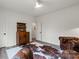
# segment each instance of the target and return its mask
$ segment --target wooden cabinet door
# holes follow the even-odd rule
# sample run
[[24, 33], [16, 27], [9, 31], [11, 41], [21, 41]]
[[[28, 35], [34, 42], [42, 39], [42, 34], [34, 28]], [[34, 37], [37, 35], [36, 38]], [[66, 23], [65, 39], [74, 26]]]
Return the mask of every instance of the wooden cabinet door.
[[26, 32], [17, 32], [17, 45], [24, 45], [28, 43], [29, 43], [29, 34]]
[[19, 44], [26, 44], [27, 40], [26, 42], [26, 32], [19, 32]]
[[28, 44], [30, 40], [30, 36], [29, 32], [26, 32], [26, 40]]

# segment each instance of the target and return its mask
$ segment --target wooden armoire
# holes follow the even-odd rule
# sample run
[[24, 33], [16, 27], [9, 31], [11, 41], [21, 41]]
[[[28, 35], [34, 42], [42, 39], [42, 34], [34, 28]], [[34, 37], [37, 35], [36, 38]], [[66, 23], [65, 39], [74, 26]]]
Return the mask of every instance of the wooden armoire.
[[17, 45], [24, 45], [28, 43], [29, 43], [30, 39], [29, 36], [30, 38], [29, 34], [30, 36], [29, 32], [26, 31], [26, 23], [17, 23], [17, 28], [16, 37], [16, 41]]

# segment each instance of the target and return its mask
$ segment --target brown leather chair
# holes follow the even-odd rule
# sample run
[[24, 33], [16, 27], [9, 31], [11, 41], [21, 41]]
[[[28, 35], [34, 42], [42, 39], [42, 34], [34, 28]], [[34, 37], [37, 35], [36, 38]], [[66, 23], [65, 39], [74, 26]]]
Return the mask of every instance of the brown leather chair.
[[18, 52], [17, 53], [13, 58], [14, 59], [33, 59], [33, 54], [30, 48], [24, 48], [22, 49]]

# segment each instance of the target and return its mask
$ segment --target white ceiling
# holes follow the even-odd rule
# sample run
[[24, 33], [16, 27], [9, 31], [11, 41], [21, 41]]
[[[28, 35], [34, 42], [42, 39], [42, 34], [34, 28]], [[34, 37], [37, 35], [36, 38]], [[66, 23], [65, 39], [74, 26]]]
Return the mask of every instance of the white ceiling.
[[27, 15], [34, 16], [38, 16], [43, 15], [47, 13], [54, 12], [63, 8], [68, 7], [74, 5], [79, 4], [79, 0], [41, 0], [41, 1], [43, 5], [43, 7], [39, 8], [35, 9], [37, 8], [34, 8], [35, 4], [35, 0], [0, 0], [0, 6], [7, 9], [19, 12], [21, 13], [25, 13]]

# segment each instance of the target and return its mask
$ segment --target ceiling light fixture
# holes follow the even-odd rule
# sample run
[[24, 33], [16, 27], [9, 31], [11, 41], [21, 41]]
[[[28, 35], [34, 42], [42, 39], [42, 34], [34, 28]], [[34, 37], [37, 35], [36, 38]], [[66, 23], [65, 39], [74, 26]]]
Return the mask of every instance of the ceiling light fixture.
[[40, 0], [36, 0], [35, 4], [35, 8], [38, 8], [43, 6], [40, 2]]

